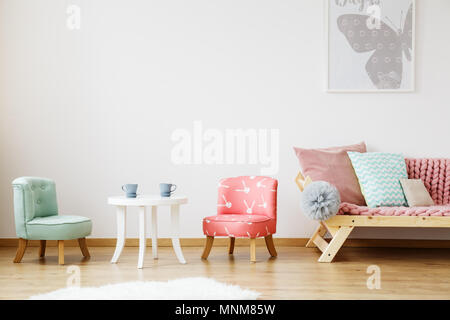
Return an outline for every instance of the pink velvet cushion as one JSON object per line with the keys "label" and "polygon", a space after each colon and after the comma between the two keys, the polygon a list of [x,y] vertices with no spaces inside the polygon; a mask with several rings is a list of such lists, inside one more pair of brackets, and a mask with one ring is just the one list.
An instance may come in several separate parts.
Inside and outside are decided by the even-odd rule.
{"label": "pink velvet cushion", "polygon": [[305,149],[293,147],[297,155],[304,176],[310,176],[313,181],[326,181],[334,185],[339,190],[342,202],[350,203],[363,206],[366,205],[364,198],[362,194],[358,180],[346,151],[351,151],[363,153],[366,152],[366,145],[362,141],[360,144],[338,147],[319,149]]}

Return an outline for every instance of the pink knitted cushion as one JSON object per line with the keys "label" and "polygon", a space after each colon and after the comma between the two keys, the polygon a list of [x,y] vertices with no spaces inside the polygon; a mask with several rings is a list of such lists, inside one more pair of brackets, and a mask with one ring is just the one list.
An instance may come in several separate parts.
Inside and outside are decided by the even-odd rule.
{"label": "pink knitted cushion", "polygon": [[369,216],[441,216],[450,217],[450,159],[417,159],[405,158],[409,179],[421,179],[433,200],[438,205],[423,207],[389,207],[369,208],[365,206],[360,206],[350,203],[342,203],[338,214],[362,215]]}
{"label": "pink knitted cushion", "polygon": [[405,159],[408,173],[409,179],[421,179],[426,187],[436,205],[450,205],[450,159],[433,159],[428,158],[418,159],[408,158]]}
{"label": "pink knitted cushion", "polygon": [[362,153],[366,152],[366,146],[364,142],[361,143],[354,145],[321,149],[305,149],[293,147],[297,155],[304,176],[310,176],[313,181],[326,181],[334,185],[339,190],[342,202],[346,202],[364,206],[366,203],[361,191],[358,180],[355,173],[346,151],[353,151]]}

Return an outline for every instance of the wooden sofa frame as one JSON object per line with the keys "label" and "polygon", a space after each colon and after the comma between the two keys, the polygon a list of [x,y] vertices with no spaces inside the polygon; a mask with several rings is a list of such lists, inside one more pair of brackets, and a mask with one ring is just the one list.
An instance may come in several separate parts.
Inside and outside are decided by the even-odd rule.
{"label": "wooden sofa frame", "polygon": [[[430,216],[370,216],[348,215],[337,215],[325,221],[320,221],[319,225],[305,246],[311,248],[316,247],[323,253],[318,260],[320,262],[332,262],[332,261],[350,234],[355,227],[416,227],[439,228],[450,228],[450,217]],[[302,193],[304,189],[312,181],[309,176],[304,178],[300,171],[295,180]],[[331,241],[328,241],[324,238],[327,232],[331,235]]]}

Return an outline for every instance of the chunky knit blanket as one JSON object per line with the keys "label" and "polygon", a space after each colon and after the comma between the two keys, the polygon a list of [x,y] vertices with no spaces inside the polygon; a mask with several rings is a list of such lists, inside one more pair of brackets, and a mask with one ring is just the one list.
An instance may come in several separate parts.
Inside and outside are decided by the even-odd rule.
{"label": "chunky knit blanket", "polygon": [[387,207],[369,208],[365,206],[360,206],[348,203],[342,203],[339,210],[338,214],[344,214],[374,216],[378,215],[385,216],[450,216],[450,159],[405,159],[407,168],[408,175],[410,179],[422,179],[426,188],[429,192],[436,206],[426,207]]}

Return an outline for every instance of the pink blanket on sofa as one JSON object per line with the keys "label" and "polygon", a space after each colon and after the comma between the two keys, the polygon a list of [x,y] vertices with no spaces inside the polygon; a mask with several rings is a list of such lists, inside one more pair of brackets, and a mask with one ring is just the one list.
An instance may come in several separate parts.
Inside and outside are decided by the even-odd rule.
{"label": "pink blanket on sofa", "polygon": [[450,205],[442,206],[418,207],[385,207],[371,208],[364,206],[360,206],[348,203],[342,203],[339,210],[338,214],[362,215],[367,216],[450,216]]}
{"label": "pink blanket on sofa", "polygon": [[362,215],[369,216],[450,216],[450,159],[405,159],[409,178],[412,179],[422,179],[436,206],[424,207],[387,207],[371,208],[364,206],[360,206],[349,203],[342,203],[338,214]]}

